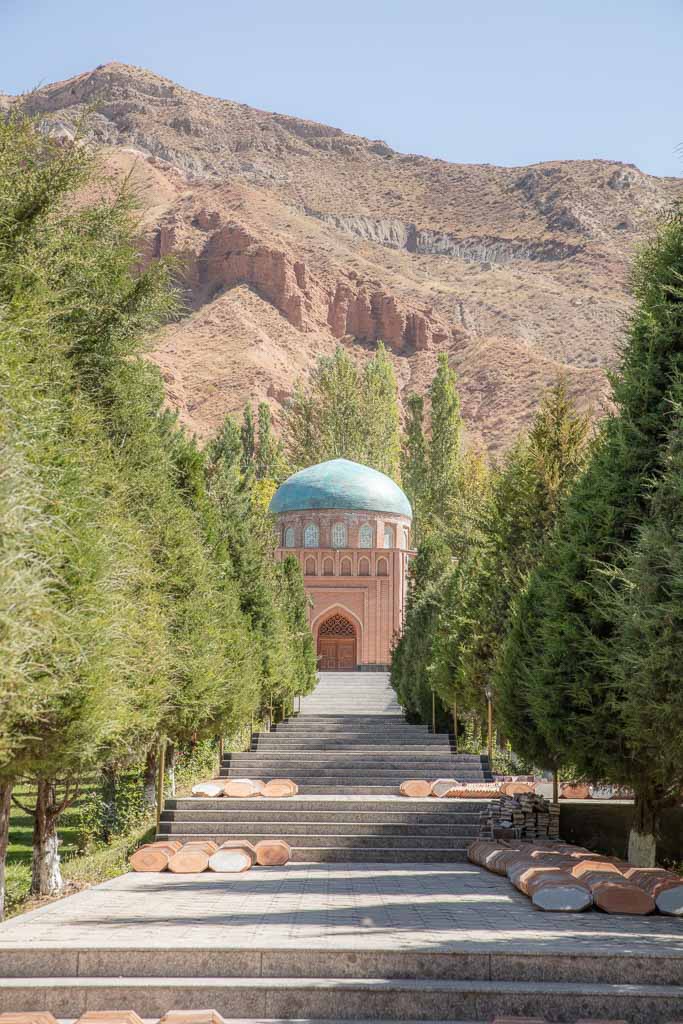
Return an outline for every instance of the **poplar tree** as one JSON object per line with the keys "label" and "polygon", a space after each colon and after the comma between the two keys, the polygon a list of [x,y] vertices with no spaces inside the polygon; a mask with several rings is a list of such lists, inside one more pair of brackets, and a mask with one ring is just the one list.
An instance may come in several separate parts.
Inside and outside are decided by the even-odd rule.
{"label": "poplar tree", "polygon": [[270,407],[267,402],[260,402],[258,408],[258,435],[254,455],[254,464],[256,480],[260,480],[274,476],[276,452],[276,442],[272,432],[272,420]]}
{"label": "poplar tree", "polygon": [[401,449],[400,417],[397,384],[393,366],[383,343],[379,341],[376,353],[365,365],[362,383],[362,413],[365,430],[363,462],[384,473],[396,481],[400,481],[401,475],[400,455]]}
{"label": "poplar tree", "polygon": [[252,406],[248,402],[244,410],[241,431],[242,455],[242,471],[246,473],[249,469],[253,468],[254,460],[256,449],[256,430],[254,420]]}
{"label": "poplar tree", "polygon": [[414,392],[406,400],[407,414],[401,461],[401,473],[403,486],[411,502],[413,513],[413,536],[415,543],[419,542],[421,535],[421,519],[426,510],[427,464],[426,443],[424,433],[424,397]]}
{"label": "poplar tree", "polygon": [[431,433],[428,448],[428,474],[427,493],[429,527],[448,531],[450,519],[453,513],[460,480],[460,460],[462,424],[456,374],[448,365],[448,356],[444,353],[439,353],[436,373],[429,389]]}
{"label": "poplar tree", "polygon": [[345,350],[339,346],[331,357],[321,357],[311,374],[308,387],[298,384],[286,410],[284,434],[286,452],[292,465],[297,468],[336,458],[344,458],[368,465],[397,479],[400,472],[400,437],[397,387],[394,372],[382,343],[361,372]]}

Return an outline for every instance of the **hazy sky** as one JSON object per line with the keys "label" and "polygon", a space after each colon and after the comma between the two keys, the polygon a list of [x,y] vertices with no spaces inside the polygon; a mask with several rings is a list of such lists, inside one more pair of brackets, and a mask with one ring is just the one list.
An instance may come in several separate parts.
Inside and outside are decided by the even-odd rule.
{"label": "hazy sky", "polygon": [[552,159],[601,157],[631,162],[654,174],[683,175],[683,106],[683,0],[362,0],[316,0],[50,0],[0,0],[0,91],[16,93],[50,81],[64,79],[112,59],[144,66],[197,91],[327,123],[372,138],[382,138],[397,149],[462,162],[516,165]]}

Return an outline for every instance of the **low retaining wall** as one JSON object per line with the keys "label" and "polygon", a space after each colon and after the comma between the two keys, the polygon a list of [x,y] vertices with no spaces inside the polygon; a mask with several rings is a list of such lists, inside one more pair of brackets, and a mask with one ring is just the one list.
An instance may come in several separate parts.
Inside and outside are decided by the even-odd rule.
{"label": "low retaining wall", "polygon": [[[567,801],[561,800],[560,833],[565,841],[584,846],[596,852],[611,856],[626,857],[628,837],[633,817],[633,803],[624,801],[603,801],[591,800]],[[683,806],[667,809],[663,817],[660,839],[658,843],[658,861],[665,866],[683,864]]]}

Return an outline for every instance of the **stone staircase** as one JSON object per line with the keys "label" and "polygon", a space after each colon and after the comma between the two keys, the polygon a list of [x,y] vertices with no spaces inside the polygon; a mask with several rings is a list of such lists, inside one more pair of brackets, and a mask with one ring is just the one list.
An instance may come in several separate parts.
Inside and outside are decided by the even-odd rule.
{"label": "stone staircase", "polygon": [[117,948],[80,950],[28,948],[8,951],[0,971],[0,1012],[49,1010],[57,1017],[69,1022],[85,1012],[132,1008],[145,1020],[156,1019],[171,1009],[202,1011],[211,1006],[230,1021],[271,1024],[365,1022],[429,1022],[483,1024],[499,1017],[505,1022],[534,1020],[591,1024],[677,1024],[683,1008],[679,957],[587,955],[582,948],[576,953],[508,949],[493,954],[474,948],[465,952],[368,950],[268,949],[182,949],[149,943],[146,949]]}
{"label": "stone staircase", "polygon": [[385,673],[356,672],[352,673],[321,673],[316,691],[301,701],[300,713],[270,732],[254,735],[250,752],[227,755],[219,772],[223,778],[291,778],[299,784],[299,797],[287,800],[168,799],[162,816],[158,838],[226,840],[232,838],[248,838],[252,843],[272,835],[288,840],[295,861],[464,861],[467,845],[477,836],[479,801],[442,802],[400,798],[399,783],[408,778],[454,777],[462,781],[488,781],[491,777],[486,757],[454,754],[448,734],[432,734],[427,727],[406,724]]}
{"label": "stone staircase", "polygon": [[470,775],[488,779],[488,765],[481,758],[456,758],[447,738],[404,723],[383,677],[324,677],[297,717],[254,739],[252,752],[226,760],[223,774],[288,775],[298,778],[303,792],[290,800],[177,799],[166,802],[161,835],[180,839],[285,836],[294,848],[294,861],[331,861],[335,864],[297,863],[234,875],[126,874],[0,926],[0,1012],[47,1010],[68,1022],[85,1012],[131,1008],[150,1022],[171,1010],[214,1008],[233,1024],[342,1024],[348,1022],[487,1024],[500,1015],[566,1022],[619,1019],[630,1024],[667,1024],[683,1020],[683,945],[677,924],[667,919],[540,914],[504,880],[470,864],[424,862],[464,860],[465,846],[476,831],[479,802],[405,799],[397,795],[399,776]]}

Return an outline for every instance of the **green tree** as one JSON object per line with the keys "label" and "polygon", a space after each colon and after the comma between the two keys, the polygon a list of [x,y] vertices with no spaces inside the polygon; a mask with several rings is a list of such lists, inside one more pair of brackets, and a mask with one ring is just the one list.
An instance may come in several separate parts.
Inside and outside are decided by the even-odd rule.
{"label": "green tree", "polygon": [[621,713],[630,763],[628,782],[646,798],[640,800],[634,830],[634,844],[640,848],[641,858],[652,858],[652,841],[638,838],[655,834],[657,822],[651,820],[650,809],[678,804],[683,787],[683,688],[681,681],[683,651],[683,386],[678,382],[674,389],[673,419],[661,475],[654,489],[649,513],[641,526],[624,565],[609,582],[607,612],[614,620],[614,636],[604,668],[623,697]]}
{"label": "green tree", "polygon": [[[165,411],[161,375],[143,356],[143,339],[176,309],[167,266],[156,262],[139,274],[138,226],[134,204],[124,190],[111,201],[80,146],[63,146],[44,137],[30,122],[15,119],[0,125],[0,446],[7,454],[0,490],[0,521],[8,528],[0,540],[0,571],[9,588],[0,600],[3,722],[0,726],[0,827],[7,823],[8,790],[19,776],[35,781],[34,886],[40,892],[60,886],[56,831],[59,815],[81,777],[96,768],[110,774],[164,742],[212,735],[244,720],[243,693],[260,690],[259,637],[242,607],[218,503],[208,491],[206,457]],[[88,176],[93,203],[74,202],[70,194]],[[62,799],[55,796],[61,779],[71,788]],[[0,857],[7,841],[0,834]]]}
{"label": "green tree", "polygon": [[397,384],[393,366],[383,343],[379,341],[375,355],[364,366],[362,385],[362,402],[365,430],[363,462],[384,473],[396,481],[400,480],[401,468],[400,464],[401,446],[400,417]]}
{"label": "green tree", "polygon": [[276,442],[272,432],[272,420],[270,407],[267,402],[260,402],[258,408],[258,438],[254,455],[255,469],[256,478],[260,480],[274,476],[276,453]]}
{"label": "green tree", "polygon": [[247,403],[244,410],[241,431],[242,453],[242,471],[246,473],[249,469],[253,467],[256,450],[256,429],[251,404]]}
{"label": "green tree", "polygon": [[[588,419],[576,412],[561,381],[545,395],[528,436],[519,440],[495,472],[489,473],[479,457],[464,451],[459,457],[457,490],[452,498],[453,519],[439,535],[450,555],[434,574],[417,573],[414,602],[423,617],[407,616],[406,634],[415,629],[417,635],[409,640],[423,662],[410,664],[403,686],[404,692],[414,687],[425,690],[421,677],[426,675],[444,710],[459,707],[460,716],[482,721],[486,707],[485,688],[491,684],[502,645],[507,634],[514,605],[542,551],[562,501],[585,460],[588,437]],[[510,692],[510,702],[515,710],[514,692]]]}
{"label": "green tree", "polygon": [[411,564],[406,614],[403,633],[396,642],[392,655],[391,683],[410,721],[432,722],[432,692],[434,688],[432,669],[432,644],[442,606],[443,585],[450,563],[450,553],[447,545],[436,533],[424,540]]}
{"label": "green tree", "polygon": [[343,348],[338,347],[331,357],[321,357],[312,373],[308,387],[298,384],[287,407],[284,432],[285,448],[293,467],[299,468],[334,458],[345,458],[368,465],[397,479],[400,473],[400,435],[397,387],[392,365],[384,347],[380,342],[377,351],[361,371]]}
{"label": "green tree", "polygon": [[286,445],[292,464],[298,468],[334,458],[345,458],[362,462],[363,440],[362,431],[361,382],[358,368],[344,349],[338,346],[333,355],[320,357],[311,375],[308,389],[298,386],[288,408],[286,424]]}
{"label": "green tree", "polygon": [[[75,318],[70,293],[78,236],[88,219],[85,213],[62,215],[63,198],[85,180],[91,165],[84,147],[61,146],[42,135],[28,119],[12,118],[0,124],[0,428],[2,464],[0,563],[4,583],[0,605],[0,705],[0,876],[4,871],[10,790],[17,777],[34,777],[39,788],[34,839],[34,890],[61,883],[54,823],[59,812],[50,798],[55,771],[74,779],[94,758],[125,754],[131,743],[145,742],[163,694],[164,641],[157,645],[157,609],[150,562],[140,532],[125,513],[124,487],[98,413],[74,384],[71,354],[79,348],[78,316],[89,300],[86,286]],[[87,277],[88,249],[79,254]]]}
{"label": "green tree", "polygon": [[267,402],[260,402],[258,408],[258,436],[254,458],[254,467],[257,480],[270,479],[279,482],[288,475],[281,444],[274,434],[272,427],[272,416],[270,407]]}
{"label": "green tree", "polygon": [[401,475],[404,488],[411,502],[413,513],[413,541],[418,544],[420,537],[421,519],[425,508],[428,473],[426,443],[424,431],[424,399],[422,395],[415,393],[408,396],[406,403],[407,413],[401,460]]}
{"label": "green tree", "polygon": [[609,669],[617,629],[612,603],[606,600],[607,573],[623,570],[649,512],[652,482],[662,476],[674,410],[671,390],[683,367],[683,219],[677,210],[663,225],[655,241],[639,257],[634,274],[635,305],[620,369],[612,384],[616,413],[605,421],[591,461],[567,499],[558,526],[516,612],[503,665],[511,687],[514,674],[518,700],[524,704],[529,736],[535,732],[534,745],[542,745],[590,779],[633,783],[636,795],[636,826],[631,836],[630,856],[651,863],[661,804],[650,783],[650,765],[641,763],[639,778],[634,778],[632,755],[624,727],[624,696],[620,679]]}
{"label": "green tree", "polygon": [[438,357],[437,370],[429,390],[431,409],[431,434],[428,449],[428,515],[431,528],[446,530],[452,517],[460,482],[460,466],[462,422],[460,412],[460,405],[455,372],[449,367],[447,355],[441,352]]}
{"label": "green tree", "polygon": [[309,602],[305,592],[303,575],[297,559],[288,555],[281,564],[281,573],[285,594],[285,601],[287,634],[291,644],[293,662],[291,670],[292,677],[296,682],[296,688],[292,692],[303,695],[315,688],[316,682],[317,660],[307,612]]}
{"label": "green tree", "polygon": [[303,592],[303,579],[298,563],[288,567],[283,581],[284,568],[274,562],[275,537],[273,519],[268,512],[268,503],[275,487],[271,480],[256,480],[251,472],[241,473],[239,449],[235,443],[235,422],[228,419],[216,439],[208,447],[207,477],[210,495],[218,511],[222,543],[239,596],[240,606],[252,629],[258,649],[259,669],[257,686],[240,686],[240,704],[242,715],[258,717],[272,704],[291,706],[293,697],[308,692],[316,680],[307,657],[307,648],[292,626],[297,624]]}

